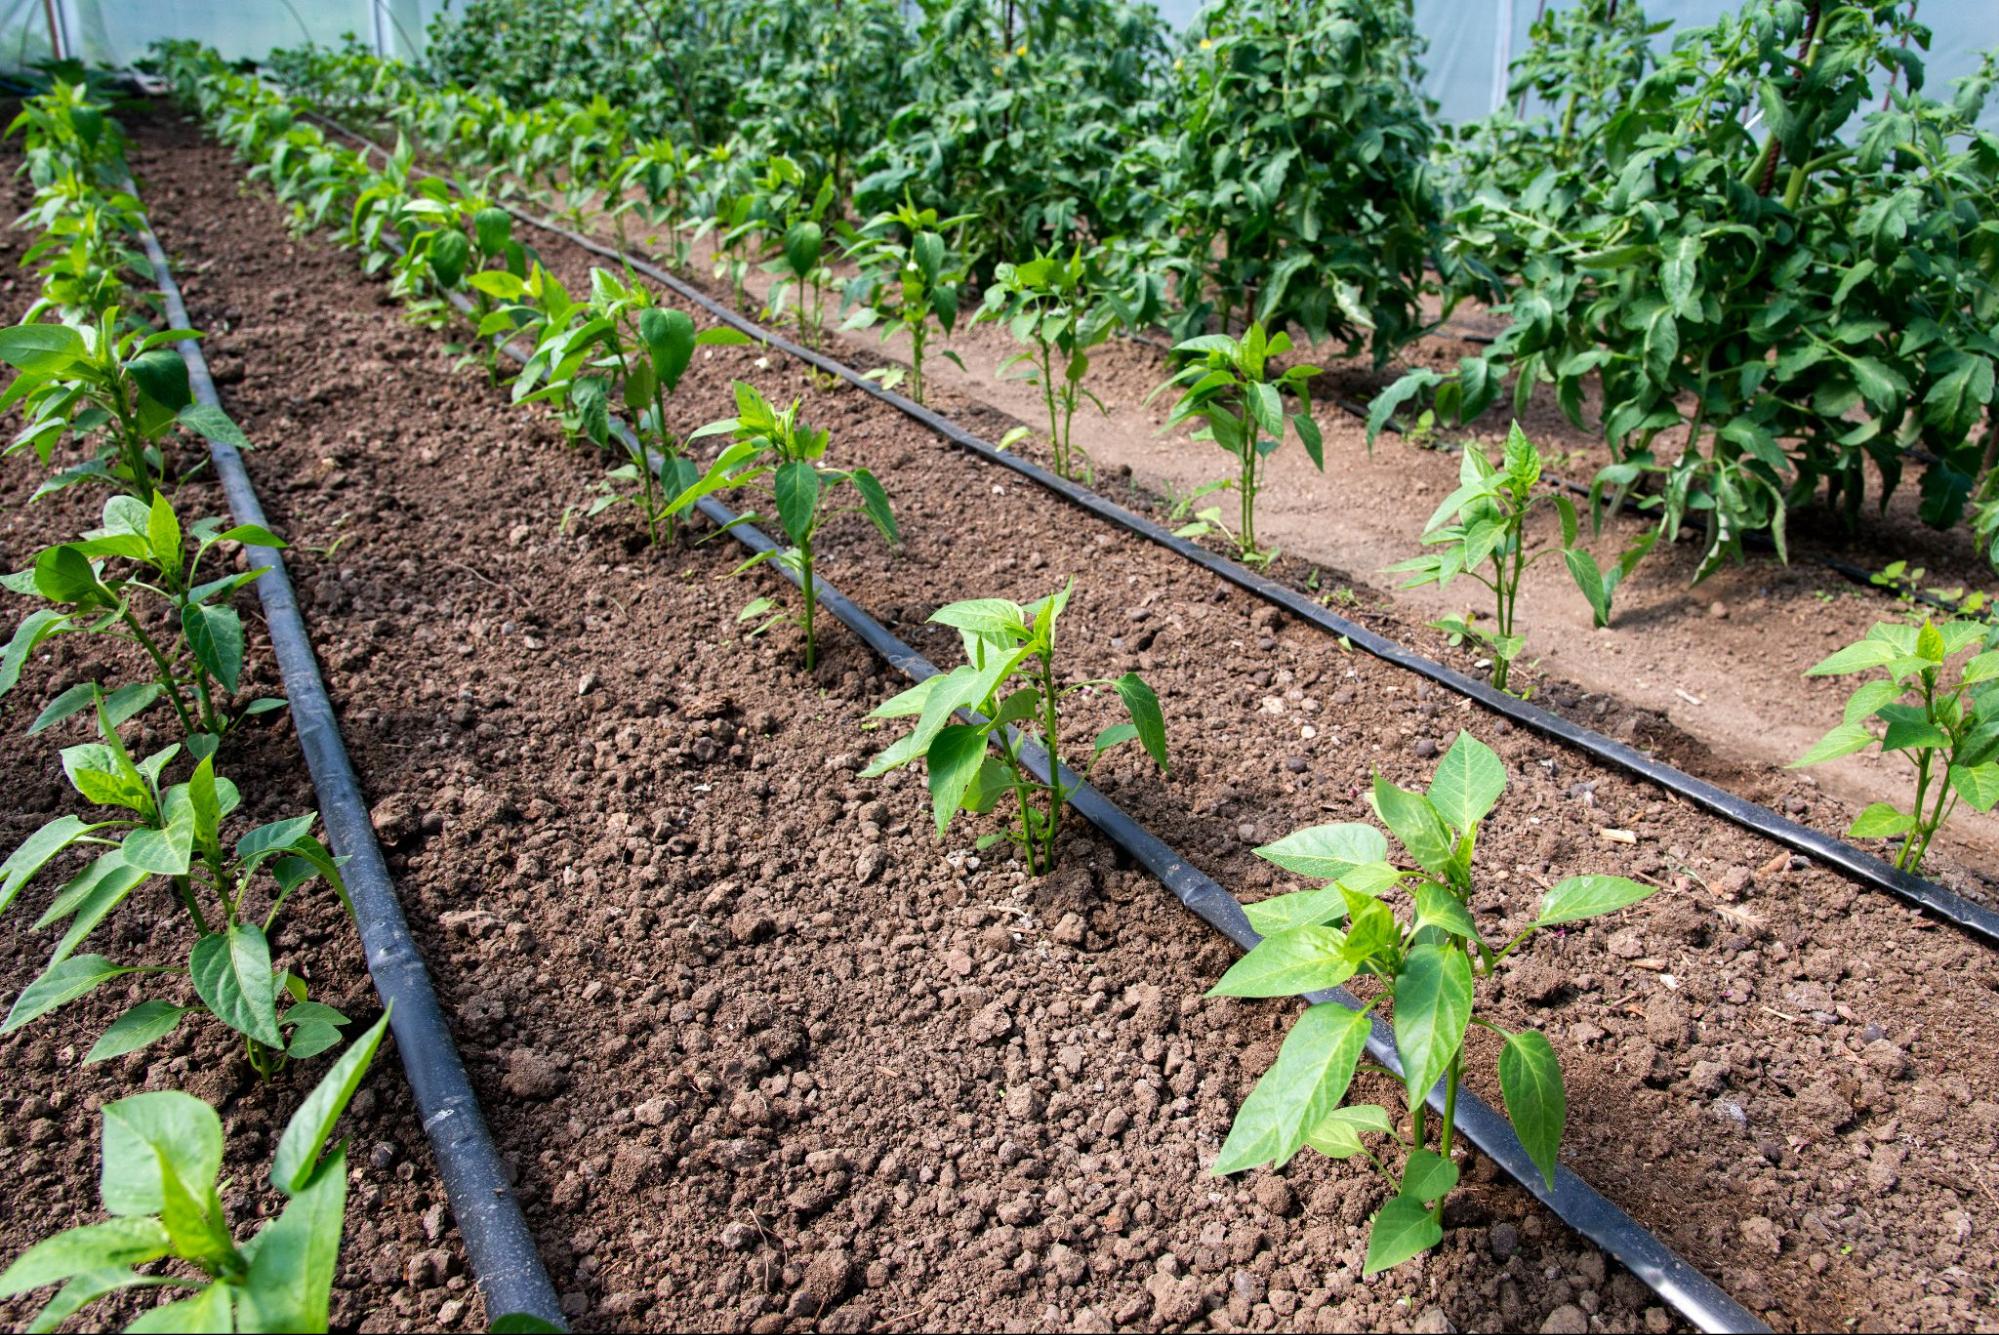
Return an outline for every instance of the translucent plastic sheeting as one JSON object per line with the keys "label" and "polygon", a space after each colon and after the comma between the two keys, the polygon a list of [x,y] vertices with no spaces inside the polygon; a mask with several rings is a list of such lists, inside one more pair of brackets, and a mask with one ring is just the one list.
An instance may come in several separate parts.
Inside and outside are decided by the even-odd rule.
{"label": "translucent plastic sheeting", "polygon": [[[1440,119],[1457,123],[1487,115],[1504,99],[1507,63],[1528,48],[1530,27],[1545,6],[1568,7],[1564,0],[1414,0],[1417,23],[1430,45],[1424,61],[1428,94],[1438,103]],[[1947,98],[1952,81],[1976,71],[1983,51],[1999,46],[1999,0],[1918,0],[1917,17],[1934,31],[1931,49],[1925,54],[1926,88],[1932,95]],[[1649,19],[1674,25],[1655,39],[1663,51],[1678,30],[1708,24],[1720,15],[1740,8],[1741,0],[1640,0]],[[1189,25],[1202,6],[1202,0],[1158,0],[1162,14],[1179,29]],[[1999,98],[1986,108],[1981,125],[1999,132]]]}
{"label": "translucent plastic sheeting", "polygon": [[262,57],[272,49],[312,42],[335,45],[350,32],[369,48],[404,58],[420,55],[429,21],[443,5],[443,0],[0,0],[0,68],[15,68],[48,55],[51,15],[67,53],[97,64],[125,67],[144,55],[149,44],[163,38],[194,38],[215,46],[225,58]]}
{"label": "translucent plastic sheeting", "polygon": [[[226,58],[261,57],[273,48],[313,41],[331,45],[350,32],[369,47],[407,58],[421,55],[427,27],[448,0],[0,0],[0,69],[16,69],[50,54],[50,15],[62,33],[66,51],[96,63],[127,66],[161,37],[193,37],[214,44]],[[1460,122],[1488,114],[1504,99],[1507,61],[1527,49],[1531,24],[1546,5],[1564,6],[1575,0],[1413,0],[1418,23],[1430,44],[1425,60],[1427,89],[1445,121]],[[1952,81],[1976,70],[1981,52],[1999,45],[1999,0],[1918,0],[1918,15],[1936,34],[1926,58],[1928,88],[1936,95],[1947,95]],[[1705,24],[1740,5],[1740,0],[1650,0],[1643,5],[1650,18],[1674,25],[1656,41],[1669,45],[1676,30]],[[1189,25],[1203,0],[1155,0],[1165,18],[1178,29]],[[1999,98],[1985,110],[1983,125],[1999,131]]]}

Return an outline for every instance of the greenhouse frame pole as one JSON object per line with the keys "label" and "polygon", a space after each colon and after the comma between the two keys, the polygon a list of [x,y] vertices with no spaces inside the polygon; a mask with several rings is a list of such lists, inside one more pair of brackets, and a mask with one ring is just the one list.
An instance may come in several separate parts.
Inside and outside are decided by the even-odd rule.
{"label": "greenhouse frame pole", "polygon": [[49,29],[53,58],[62,59],[66,54],[62,39],[61,25],[56,10],[55,0],[43,0],[43,5]]}
{"label": "greenhouse frame pole", "polygon": [[385,29],[383,21],[383,6],[386,0],[369,0],[370,25],[373,47],[377,59],[387,60],[389,54],[385,47]]}
{"label": "greenhouse frame pole", "polygon": [[1495,40],[1493,82],[1490,111],[1497,113],[1506,102],[1511,39],[1514,23],[1514,0],[1501,0]]}

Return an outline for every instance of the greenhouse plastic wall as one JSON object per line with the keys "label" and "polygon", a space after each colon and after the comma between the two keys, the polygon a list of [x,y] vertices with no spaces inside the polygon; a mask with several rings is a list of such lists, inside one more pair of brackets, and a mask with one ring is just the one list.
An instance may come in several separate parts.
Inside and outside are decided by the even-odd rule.
{"label": "greenhouse plastic wall", "polygon": [[[214,45],[227,58],[260,57],[272,49],[311,41],[331,45],[349,33],[386,55],[419,57],[428,25],[450,0],[0,0],[0,69],[19,69],[50,54],[50,14],[62,33],[66,51],[94,63],[126,67],[159,37],[194,37]],[[1506,63],[1528,46],[1530,27],[1543,9],[1564,0],[1413,0],[1419,25],[1429,39],[1426,83],[1444,121],[1459,122],[1487,115],[1504,99]],[[1937,35],[1926,61],[1928,86],[1939,95],[1956,79],[1975,71],[1981,52],[1999,45],[1999,0],[1918,0],[1918,15]],[[1701,25],[1738,6],[1741,0],[1641,0],[1649,17],[1681,28]],[[1155,0],[1165,19],[1183,29],[1200,10],[1203,0]],[[1999,99],[1982,118],[1987,129],[1999,130]],[[1671,29],[1656,39],[1663,45],[1672,41]]]}

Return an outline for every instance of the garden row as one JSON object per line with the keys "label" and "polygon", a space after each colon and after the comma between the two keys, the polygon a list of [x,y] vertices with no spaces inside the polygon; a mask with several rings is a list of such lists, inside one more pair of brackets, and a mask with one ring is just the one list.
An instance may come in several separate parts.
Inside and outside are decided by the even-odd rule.
{"label": "garden row", "polygon": [[[1461,845],[1457,836],[1468,833],[1467,826],[1475,824],[1483,810],[1478,810],[1481,802],[1488,804],[1498,796],[1491,792],[1491,780],[1497,771],[1503,783],[1504,775],[1495,764],[1488,766],[1480,761],[1480,749],[1461,740],[1458,747],[1452,749],[1446,762],[1447,780],[1436,784],[1432,795],[1452,803],[1459,822],[1451,827],[1458,832],[1445,841],[1451,846],[1448,851],[1426,842],[1423,832],[1405,821],[1383,813],[1391,827],[1408,842],[1411,836],[1441,859],[1437,866],[1427,868],[1429,874],[1418,878],[1417,884],[1429,886],[1432,897],[1432,906],[1442,913],[1444,900],[1434,898],[1436,894],[1446,894],[1462,906],[1470,894],[1470,886],[1454,879],[1453,866],[1469,873],[1468,849]],[[201,86],[189,90],[204,101],[226,121],[230,120],[230,111],[235,110],[234,123],[238,132],[231,137],[240,143],[256,144],[258,137],[258,127],[274,132],[269,137],[279,151],[252,155],[262,157],[265,170],[270,170],[269,163],[293,156],[292,150],[301,148],[300,133],[293,130],[286,114],[273,114],[272,104],[257,105],[260,99],[240,84],[234,86],[235,95],[241,102],[232,109],[230,96],[231,82],[226,76],[211,72]],[[1364,964],[1381,973],[1383,962],[1369,959],[1366,951],[1356,948],[1354,957],[1345,956],[1352,938],[1320,923],[1316,916],[1321,913],[1342,920],[1347,918],[1349,907],[1342,898],[1338,906],[1326,904],[1322,910],[1318,905],[1293,901],[1302,909],[1311,908],[1313,916],[1284,932],[1279,933],[1260,951],[1267,951],[1258,962],[1258,968],[1268,965],[1281,951],[1269,951],[1270,944],[1295,947],[1317,941],[1318,948],[1299,968],[1318,971],[1308,974],[1312,979],[1350,964],[1357,966]],[[603,413],[603,438],[607,443],[613,435],[608,406],[614,400],[622,400],[635,409],[642,426],[648,395],[630,396],[629,380],[612,373],[629,368],[635,358],[620,357],[615,351],[603,351],[594,356],[584,354],[572,365],[567,368],[568,376],[573,379],[601,378],[606,382],[599,390],[586,392],[580,405],[570,404],[572,421],[568,423],[577,439],[593,439],[597,437],[590,429],[590,420],[586,413],[595,411]],[[1447,939],[1454,943],[1446,949],[1439,949],[1438,954],[1454,957],[1466,966],[1466,973],[1470,972],[1472,954],[1465,944],[1474,940],[1476,928],[1470,937],[1447,931],[1447,925],[1439,921],[1424,921],[1413,925],[1416,934],[1410,934],[1410,928],[1397,928],[1394,934],[1394,944],[1389,948],[1401,958],[1390,961],[1386,971],[1391,978],[1398,979],[1404,976],[1412,957],[1418,972],[1428,967],[1431,955],[1422,948],[1426,944],[1437,944]],[[980,773],[985,767],[982,754],[984,738],[980,736],[981,754],[969,762],[955,758],[942,765],[931,765],[931,781],[934,803],[940,816],[947,819],[954,815],[966,797],[972,798],[974,806],[982,805],[986,793],[1000,786],[982,778]],[[1326,845],[1316,849],[1314,869],[1320,871],[1339,870],[1330,863],[1337,863],[1349,871],[1360,872],[1359,880],[1363,882],[1378,869],[1381,859],[1377,857],[1360,858],[1354,855],[1361,845],[1356,842],[1350,847],[1343,841],[1378,841],[1379,836],[1360,833],[1365,827],[1327,827],[1315,832],[1309,841]],[[384,189],[382,177],[369,172],[365,163],[347,153],[348,162],[340,157],[347,151],[330,147],[322,140],[294,156],[302,171],[308,168],[318,171],[320,181],[337,181],[344,174],[349,183],[366,180],[368,186],[357,193],[364,195],[368,189]],[[1285,1106],[1276,1096],[1266,1095],[1258,1116],[1269,1117],[1275,1104],[1282,1115],[1271,1119],[1279,1126],[1289,1126],[1293,1129],[1277,1136],[1273,1143],[1276,1153],[1289,1154],[1284,1148],[1284,1135],[1292,1134],[1303,1125],[1301,1121],[1314,1109],[1313,1099],[1337,1098],[1337,1088],[1329,1096],[1326,1091],[1336,1085],[1344,1086],[1344,1078],[1324,1082],[1311,1081],[1309,1093],[1295,1107]],[[1559,918],[1564,911],[1561,907],[1561,896],[1565,893],[1570,896],[1583,895],[1598,891],[1606,896],[1599,903],[1611,902],[1618,897],[1636,894],[1645,889],[1630,882],[1617,882],[1615,878],[1582,878],[1581,882],[1571,881],[1557,887],[1554,907],[1545,910]],[[950,615],[961,619],[969,615],[988,615],[997,619],[995,625],[959,628],[973,631],[967,643],[983,651],[984,646],[971,643],[983,637],[996,640],[1014,631],[1006,621],[1006,604],[994,602],[975,606],[969,611],[962,606]],[[1303,1034],[1308,1041],[1300,1044],[1300,1053],[1312,1053],[1317,1043],[1318,1051],[1329,1054],[1322,1059],[1337,1067],[1342,1045],[1338,1040],[1344,1035],[1307,1033]],[[435,235],[437,229],[428,229],[421,220],[427,209],[418,209],[408,226],[401,229],[405,255],[417,255],[422,232]],[[927,724],[929,735],[925,737],[926,723],[919,722],[916,738],[933,746],[938,739],[947,735],[952,727],[947,721],[951,706],[939,706],[935,720]],[[550,338],[544,321],[538,322],[524,312],[510,315],[507,323],[495,325],[486,333],[491,337],[537,323],[543,323],[543,328],[537,332],[539,342],[545,349]],[[1058,802],[1041,809],[1048,814],[1041,817],[1040,827],[1031,821],[1023,822],[1022,834],[1031,841],[1040,832],[1052,833],[1061,808]],[[721,485],[731,480],[731,470],[754,456],[739,451],[743,441],[730,449],[737,452],[736,458],[704,475],[711,485]],[[756,400],[739,396],[737,417],[727,420],[726,430],[733,436],[746,420],[755,423]],[[1463,1026],[1446,1022],[1443,1026],[1448,1040],[1444,1057],[1445,1066],[1439,1067],[1437,1074],[1448,1075],[1452,1057],[1462,1039]],[[995,714],[1004,710],[1005,696],[997,697],[993,687],[987,686],[976,695],[954,700],[950,704],[977,704],[983,702],[993,707]],[[1398,803],[1414,799],[1414,795],[1390,786],[1376,789],[1376,803],[1385,808],[1397,808]],[[550,276],[547,271],[536,266],[523,265],[529,270],[525,278],[518,273],[511,275],[525,287],[531,287],[539,279],[543,292],[548,291]],[[774,414],[755,435],[764,437],[781,436],[786,432],[785,414]],[[1396,1008],[1398,1031],[1403,1026],[1405,1011],[1411,1012],[1410,1021],[1420,1026],[1424,1017],[1432,1012],[1421,1006],[1410,1007],[1399,1004]],[[1445,1008],[1444,1014],[1449,1015],[1457,990],[1446,980],[1431,992]],[[800,532],[793,528],[793,516],[783,513],[788,506],[781,487],[775,496],[780,519],[795,540]],[[1305,972],[1285,978],[1284,995],[1317,985],[1309,981]],[[578,271],[570,275],[570,282],[589,286],[595,301],[604,294],[599,290],[603,280],[593,280]],[[563,381],[562,360],[550,358],[545,361],[546,373],[556,381]],[[1434,1219],[1434,1212],[1423,1208],[1423,1200],[1432,1199],[1397,1195],[1390,1201],[1409,1200],[1421,1213]],[[273,175],[280,175],[279,189],[300,194],[298,181],[284,181],[283,174],[273,171]],[[380,265],[398,263],[394,256],[395,247],[383,246]],[[1029,702],[1036,705],[1045,704],[1052,693],[1044,689],[1031,695]],[[1501,1047],[1501,1053],[1517,1053],[1524,1044],[1522,1040],[1508,1042]],[[977,677],[967,682],[962,674],[954,674],[964,684],[952,688],[960,690],[978,687]],[[1310,1016],[1329,1016],[1340,1008],[1320,1007],[1306,1014]],[[1521,1087],[1520,1080],[1503,1080],[1501,1085],[1513,1087],[1502,1091],[1510,1095]],[[1293,855],[1296,849],[1286,850],[1281,845],[1272,850],[1273,855],[1280,858]],[[359,215],[352,215],[356,217],[357,229],[365,235],[369,229],[367,221]],[[1522,1074],[1521,1067],[1528,1059],[1517,1054],[1514,1059],[1516,1077]],[[645,487],[653,484],[634,476],[630,481],[639,487],[642,499]],[[900,749],[907,756],[913,756],[919,749],[915,744],[904,744]],[[1408,819],[1420,821],[1421,817],[1409,814],[1418,810],[1430,810],[1434,814],[1434,807],[1409,807]],[[492,292],[487,294],[502,302],[509,300],[509,292]],[[815,512],[797,510],[794,496],[793,511],[809,519],[815,517]],[[540,392],[535,382],[531,381],[523,395]],[[1320,904],[1325,901],[1327,893],[1309,892]],[[1421,862],[1426,855],[1411,844],[1411,851]],[[656,393],[650,396],[655,409],[664,400]],[[643,466],[647,459],[642,448],[635,462]],[[997,669],[1006,663],[1006,657],[1000,657],[991,665]],[[1421,995],[1423,990],[1419,983],[1412,986],[1412,995]],[[1325,1020],[1315,1020],[1306,1029],[1325,1026]],[[1019,629],[1031,634],[1034,628],[1023,621]],[[1245,1121],[1252,1126],[1257,1126],[1257,1118],[1252,1118],[1245,1112]],[[599,322],[583,317],[580,328]],[[1310,936],[1314,932],[1331,934],[1329,938],[1321,939]],[[1021,646],[1015,645],[1007,650],[1007,657],[1017,653]],[[934,699],[934,694],[926,694],[921,702],[927,705]],[[1393,1218],[1397,1211],[1385,1208],[1384,1218]],[[1370,912],[1363,906],[1355,906],[1356,912],[1366,915]],[[344,192],[336,186],[333,194],[337,201]],[[1016,604],[1011,616],[1022,617],[1021,610]],[[375,228],[375,236],[386,235],[386,228]],[[646,343],[646,356],[652,358],[652,344]],[[1387,889],[1392,881],[1382,881],[1377,889]],[[1406,1047],[1422,1049],[1422,1043],[1407,1043]],[[599,329],[591,334],[593,338],[603,336],[604,330]],[[1402,1185],[1409,1184],[1406,1164]],[[1003,752],[997,763],[1003,766],[1007,761]],[[1346,1070],[1351,1071],[1353,1062],[1350,1058],[1346,1060]],[[313,132],[304,132],[303,138],[310,142]],[[318,197],[316,190],[303,191],[309,196]],[[1420,1118],[1415,1132],[1421,1140]],[[1388,874],[1399,880],[1401,875],[1391,870]],[[489,228],[497,228],[498,221],[489,221]],[[1280,1057],[1278,1069],[1284,1069],[1284,1058]],[[1454,793],[1463,801],[1457,801],[1447,796]],[[1369,903],[1381,908],[1379,901],[1370,899]],[[1121,692],[1129,702],[1132,697],[1129,692]],[[1501,1055],[1503,1076],[1506,1057]],[[476,231],[478,218],[470,220]],[[560,337],[566,332],[559,328],[555,333]],[[670,510],[675,506],[670,500],[665,506]],[[1458,859],[1460,854],[1464,854],[1462,864],[1452,859]],[[441,202],[446,198],[441,191],[437,198]],[[1455,966],[1445,963],[1444,967],[1447,971]],[[1307,935],[1292,936],[1293,930]],[[1339,938],[1336,949],[1331,938]],[[1420,1087],[1427,1090],[1428,1082],[1424,1081]],[[347,216],[347,210],[340,209],[339,214]],[[722,457],[727,459],[731,451],[725,451]],[[1411,1227],[1410,1232],[1420,1236],[1418,1231]],[[515,301],[516,308],[526,304]],[[641,337],[634,342],[644,342],[641,329]],[[1470,992],[1468,980],[1464,993]],[[565,313],[569,307],[564,306],[559,309]],[[961,525],[972,521],[967,520],[958,521]],[[655,361],[655,378],[659,364]],[[655,479],[663,485],[665,478]],[[460,230],[459,235],[463,237],[468,234]],[[1444,828],[1441,823],[1436,827],[1440,831]],[[1272,920],[1265,925],[1276,925]],[[940,680],[949,683],[949,677]],[[1043,619],[1035,617],[1037,624]],[[1347,890],[1357,890],[1352,885]],[[688,342],[691,351],[691,338]]]}
{"label": "garden row", "polygon": [[[726,199],[633,183],[644,155],[592,118],[556,107],[524,113],[452,90],[430,93],[387,64],[351,57],[287,62],[294,78],[323,102],[350,103],[365,73],[376,113],[409,130],[425,153],[444,156],[455,170],[499,172],[492,184],[563,198],[577,214],[595,200],[615,217],[635,208],[650,226],[664,225],[671,253],[686,261],[678,230],[719,236],[721,267],[738,287],[753,265],[776,274],[769,301],[781,312],[789,292],[802,340],[811,343],[832,277],[822,223],[832,199],[823,188],[807,203],[796,164],[771,168],[748,193]],[[1919,659],[1911,650],[1920,627],[1878,626],[1855,648],[1812,669],[1819,674],[1887,667],[1895,681],[1871,684],[1847,706],[1843,723],[1804,756],[1802,763],[1820,763],[1874,748],[1907,760],[1913,791],[1868,803],[1849,836],[1893,840],[1897,867],[1916,869],[1942,823],[1959,807],[1983,812],[1999,801],[1999,726],[1990,692],[1974,690],[1999,663],[1987,657],[1957,672],[1946,660],[1990,652],[1996,633],[1967,618],[1938,628],[1945,657]],[[1656,541],[1657,531],[1641,534],[1616,562],[1601,565],[1583,543],[1585,524],[1569,497],[1536,491],[1544,469],[1540,453],[1516,430],[1497,466],[1467,446],[1458,489],[1435,508],[1422,539],[1435,552],[1395,566],[1415,585],[1471,579],[1490,593],[1490,613],[1450,614],[1438,625],[1453,641],[1476,645],[1495,685],[1505,687],[1528,642],[1517,608],[1528,569],[1545,556],[1559,554],[1600,627],[1609,623],[1616,589]],[[1203,335],[1180,345],[1188,364],[1174,379],[1183,390],[1166,426],[1189,421],[1234,457],[1233,474],[1212,488],[1238,492],[1238,518],[1207,509],[1185,532],[1221,531],[1244,557],[1268,557],[1255,538],[1256,503],[1271,456],[1294,432],[1317,463],[1322,453],[1309,387],[1318,367],[1281,364],[1289,339],[1253,324],[1243,338]],[[1084,465],[1070,442],[1077,409],[1089,399],[1090,354],[1120,318],[1120,304],[1094,289],[1080,251],[995,269],[980,314],[1006,323],[1021,348],[1015,359],[1040,386],[1055,470],[1070,477]],[[906,335],[919,399],[926,328],[953,326],[973,266],[944,236],[953,221],[905,208],[849,232],[847,252],[860,274],[846,297],[857,309],[849,324],[880,325]],[[446,290],[469,283],[494,324],[481,334],[488,342],[509,325],[497,308],[506,279],[477,277],[481,267],[504,267],[503,257],[483,253],[468,217],[495,204],[474,194],[459,202],[458,227],[473,238],[428,280]],[[1530,551],[1529,516],[1538,505],[1559,512],[1560,544]],[[306,217],[322,216],[329,197],[308,171],[291,185]],[[405,148],[390,166],[391,175],[416,172],[416,155]],[[1877,713],[1890,726],[1885,737],[1863,725]]]}
{"label": "garden row", "polygon": [[[0,331],[0,357],[17,372],[4,400],[26,422],[9,447],[55,469],[29,498],[77,514],[72,497],[107,489],[98,520],[38,549],[5,587],[35,602],[0,657],[0,694],[16,689],[31,661],[106,657],[49,698],[26,730],[31,737],[91,722],[96,739],[61,748],[60,768],[85,815],[59,814],[18,845],[0,871],[0,908],[46,875],[61,882],[33,930],[62,929],[46,967],[13,1000],[4,1032],[76,1021],[83,1000],[114,983],[134,1002],[90,1044],[83,1065],[114,1062],[129,1076],[151,1065],[160,1046],[183,1051],[182,1024],[191,1015],[233,1030],[249,1069],[274,1093],[285,1070],[340,1047],[346,1015],[308,995],[307,951],[282,962],[272,942],[291,933],[292,895],[319,882],[351,913],[340,863],[314,835],[315,812],[249,824],[270,795],[242,793],[219,769],[241,759],[249,721],[285,708],[283,699],[248,696],[247,632],[235,596],[265,573],[261,560],[218,570],[237,543],[269,554],[285,544],[262,525],[182,518],[207,459],[189,458],[179,428],[210,441],[218,462],[250,444],[218,406],[196,394],[178,343],[201,335],[162,319],[121,129],[87,87],[62,82],[27,101],[12,130],[22,133],[33,203],[22,219],[41,234],[23,256],[41,290],[22,323]],[[147,1311],[136,1324],[149,1329],[324,1329],[349,1188],[345,1146],[326,1147],[389,1027],[386,1013],[324,1071],[275,1141],[268,1176],[285,1207],[239,1244],[223,1196],[224,1124],[204,1100],[160,1086],[103,1104],[101,1203],[112,1219],[67,1230],[22,1252],[0,1277],[8,1296],[63,1285],[35,1323],[43,1329],[122,1289],[193,1290]],[[62,1170],[31,1169],[24,1220],[65,1195]],[[96,952],[113,938],[154,958],[127,963]],[[125,682],[124,643],[142,675]],[[148,903],[157,894],[176,907],[163,918]],[[167,1257],[186,1266],[163,1274],[149,1264]],[[191,934],[186,956],[158,957]],[[158,747],[133,754],[128,734]]]}

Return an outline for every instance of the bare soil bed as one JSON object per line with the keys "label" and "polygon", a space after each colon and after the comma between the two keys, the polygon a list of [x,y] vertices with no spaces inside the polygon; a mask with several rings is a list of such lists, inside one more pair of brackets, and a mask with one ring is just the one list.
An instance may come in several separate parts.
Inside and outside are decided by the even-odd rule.
{"label": "bare soil bed", "polygon": [[[1201,1000],[1230,953],[1151,881],[1077,830],[1062,873],[1031,883],[1008,858],[971,852],[978,826],[934,840],[918,778],[863,783],[854,773],[885,738],[860,720],[900,683],[835,627],[808,690],[789,634],[743,644],[735,613],[765,580],[728,581],[722,544],[652,553],[622,521],[563,527],[564,510],[593,496],[602,468],[452,359],[331,246],[287,239],[277,209],[187,126],[141,121],[135,164],[231,409],[263,447],[250,463],[277,526],[291,537],[304,607],[411,916],[566,1305],[581,1328],[805,1328],[1055,1327],[1665,1329],[1652,1296],[1478,1162],[1439,1254],[1368,1281],[1358,1276],[1374,1182],[1323,1160],[1221,1182],[1202,1171],[1293,1014],[1287,1004]],[[817,392],[784,360],[722,349],[692,372],[675,405],[690,425],[727,413],[730,375],[805,396],[840,460],[881,471],[910,542],[889,554],[856,521],[829,534],[823,573],[938,660],[955,647],[921,623],[936,604],[977,593],[1032,597],[1077,574],[1067,653],[1077,671],[1143,670],[1165,700],[1176,764],[1164,782],[1123,761],[1104,786],[1218,880],[1250,896],[1278,888],[1248,849],[1306,822],[1362,818],[1369,771],[1415,783],[1460,726],[1498,747],[1513,781],[1481,854],[1492,887],[1476,907],[1495,925],[1524,917],[1543,882],[1590,869],[1656,877],[1669,889],[1626,917],[1552,941],[1504,979],[1503,1017],[1549,1030],[1570,1074],[1572,1166],[1784,1328],[1989,1326],[1996,1317],[1999,971],[1991,955],[1903,909],[1417,683],[958,453],[859,394]],[[382,1327],[476,1323],[451,1246],[428,1241],[434,1180],[386,1065],[357,1153],[357,1187],[337,1319]],[[6,1161],[10,1195],[48,1204],[4,1225],[9,1249],[94,1210],[93,1102],[128,1089],[31,1030],[2,1049],[41,1082],[3,1106],[8,1135],[43,1141]],[[215,1095],[247,1081],[221,1043],[157,1077]],[[263,736],[273,805],[309,802],[283,725]],[[6,758],[15,790],[54,800],[53,755],[21,746]],[[56,510],[13,507],[6,536],[10,561],[58,531]],[[80,665],[43,662],[14,712],[66,685]],[[10,923],[16,989],[39,958],[22,940],[25,902]],[[352,967],[351,932],[323,924],[329,972]],[[582,278],[583,257],[551,244],[544,257],[568,282]],[[259,1124],[256,1106],[233,1106],[239,1149]]]}

